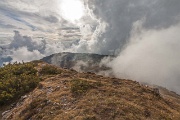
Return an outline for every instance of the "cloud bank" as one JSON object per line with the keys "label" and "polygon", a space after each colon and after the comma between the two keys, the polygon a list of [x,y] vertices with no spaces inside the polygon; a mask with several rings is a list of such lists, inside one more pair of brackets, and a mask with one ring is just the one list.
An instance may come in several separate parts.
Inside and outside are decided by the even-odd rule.
{"label": "cloud bank", "polygon": [[134,28],[132,32],[130,37],[130,41],[116,59],[115,59],[109,64],[112,68],[114,74],[118,77],[124,77],[130,79],[136,80],[142,82],[152,84],[163,86],[169,89],[177,92],[180,93],[180,87],[179,89],[180,83],[180,63],[179,58],[180,60],[180,54],[179,56],[178,51],[180,51],[180,36],[178,35],[180,30],[180,24],[174,25],[169,27],[165,29],[158,30],[152,29],[146,29],[142,27],[142,22],[137,21],[134,25]]}
{"label": "cloud bank", "polygon": [[107,23],[108,25],[106,29],[105,33],[102,34],[95,45],[97,49],[96,52],[104,54],[109,54],[110,49],[111,50],[115,50],[120,53],[125,43],[126,44],[130,36],[130,33],[132,29],[133,25],[133,23],[139,20],[144,19],[145,19],[144,23],[144,27],[148,29],[161,29],[169,27],[178,23],[180,19],[180,7],[179,9],[180,1],[178,0],[174,0],[170,1],[166,0],[154,0],[152,1],[146,0],[97,0],[88,0],[90,9],[92,9],[94,14],[100,19]]}

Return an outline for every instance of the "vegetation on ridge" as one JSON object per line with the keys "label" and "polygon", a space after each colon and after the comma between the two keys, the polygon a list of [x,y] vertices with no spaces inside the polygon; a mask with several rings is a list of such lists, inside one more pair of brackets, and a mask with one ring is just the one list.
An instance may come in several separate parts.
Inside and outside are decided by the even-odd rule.
{"label": "vegetation on ridge", "polygon": [[62,73],[61,72],[59,69],[53,66],[52,66],[47,65],[43,66],[40,72],[40,74],[45,75],[54,75]]}
{"label": "vegetation on ridge", "polygon": [[95,88],[102,85],[101,82],[94,82],[90,81],[92,82],[86,80],[78,79],[74,79],[72,80],[71,81],[71,90],[72,94],[76,96],[77,95],[78,96],[84,94],[90,89]]}
{"label": "vegetation on ridge", "polygon": [[37,75],[37,70],[33,67],[37,66],[33,63],[17,63],[16,61],[16,63],[5,65],[4,67],[0,68],[0,105],[2,105],[7,104],[13,100],[17,99],[21,96],[30,91],[36,87],[40,80],[40,79]]}

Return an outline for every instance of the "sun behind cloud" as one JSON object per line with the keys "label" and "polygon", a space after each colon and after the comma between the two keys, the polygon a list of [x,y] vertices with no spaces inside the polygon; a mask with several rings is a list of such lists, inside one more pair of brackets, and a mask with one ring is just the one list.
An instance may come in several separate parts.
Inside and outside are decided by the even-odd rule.
{"label": "sun behind cloud", "polygon": [[85,9],[84,6],[83,2],[80,0],[62,0],[60,7],[62,17],[67,20],[73,22],[76,20],[78,20],[82,18],[84,14]]}

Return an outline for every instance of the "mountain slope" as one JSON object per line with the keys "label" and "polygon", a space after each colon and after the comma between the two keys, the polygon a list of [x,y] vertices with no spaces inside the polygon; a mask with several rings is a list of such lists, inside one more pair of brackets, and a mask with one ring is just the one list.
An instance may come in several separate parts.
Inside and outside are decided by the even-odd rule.
{"label": "mountain slope", "polygon": [[145,120],[156,119],[165,119],[180,120],[180,104],[169,97],[168,98],[164,97],[159,93],[157,89],[153,89],[147,86],[140,85],[139,83],[134,81],[100,76],[92,73],[79,73],[73,70],[70,70],[58,68],[58,73],[52,74],[48,74],[48,72],[53,73],[53,69],[48,71],[42,72],[43,67],[47,67],[50,69],[55,67],[46,63],[40,62],[36,68],[39,72],[38,74],[42,80],[36,89],[27,95],[21,98],[21,100],[17,103],[15,107],[3,114],[3,119],[16,120],[25,120],[27,119],[36,120],[40,119],[45,120],[82,120],[132,120],[141,119]]}
{"label": "mountain slope", "polygon": [[71,69],[71,68],[77,70],[75,71],[84,72],[92,72],[96,73],[100,71],[109,70],[109,68],[105,66],[100,66],[100,64],[102,60],[107,58],[111,59],[115,56],[103,55],[87,53],[57,53],[43,58],[42,61],[47,62],[47,63],[55,65],[59,67]]}

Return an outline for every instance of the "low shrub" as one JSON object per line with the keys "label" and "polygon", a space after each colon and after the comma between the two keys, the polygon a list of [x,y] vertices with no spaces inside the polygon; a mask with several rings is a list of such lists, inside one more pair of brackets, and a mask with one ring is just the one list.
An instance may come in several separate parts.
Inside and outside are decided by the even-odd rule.
{"label": "low shrub", "polygon": [[36,66],[32,63],[12,63],[14,64],[10,64],[3,66],[5,67],[0,68],[0,105],[3,105],[13,101],[19,98],[26,93],[30,91],[36,87],[40,81],[40,79],[37,75],[37,71],[34,67]]}
{"label": "low shrub", "polygon": [[76,95],[81,95],[87,91],[89,89],[93,87],[88,81],[79,79],[75,79],[71,81],[71,92]]}
{"label": "low shrub", "polygon": [[48,65],[44,65],[46,66],[43,66],[40,72],[40,74],[47,75],[51,75],[60,74],[61,72],[59,69],[53,66]]}

